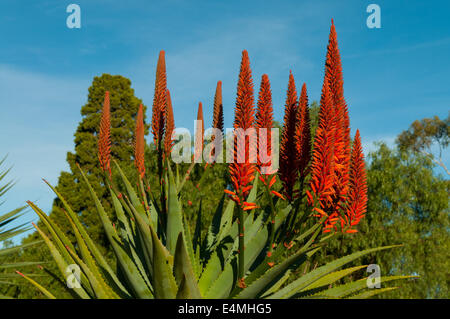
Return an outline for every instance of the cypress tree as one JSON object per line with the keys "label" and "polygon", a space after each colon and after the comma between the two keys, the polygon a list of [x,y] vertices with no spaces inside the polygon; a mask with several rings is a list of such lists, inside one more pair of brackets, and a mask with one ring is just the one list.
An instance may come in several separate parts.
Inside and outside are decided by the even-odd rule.
{"label": "cypress tree", "polygon": [[[133,161],[134,148],[133,141],[137,114],[142,101],[134,95],[134,91],[131,87],[131,81],[123,76],[105,74],[95,77],[89,90],[87,102],[81,109],[82,119],[74,135],[75,151],[67,153],[67,161],[70,167],[70,171],[61,173],[56,188],[66,200],[74,211],[79,214],[82,222],[87,228],[89,233],[100,248],[107,248],[108,246],[103,228],[88,190],[81,178],[77,164],[86,172],[93,188],[101,199],[103,205],[108,212],[112,211],[108,193],[101,183],[103,175],[97,155],[97,146],[101,113],[106,91],[109,91],[111,119],[111,158],[119,161],[124,170],[134,172]],[[56,197],[50,215],[62,228],[70,234],[70,226],[64,217],[63,206],[60,200]],[[146,135],[148,132],[148,124],[144,127]],[[145,122],[145,106],[143,106],[144,120]]]}

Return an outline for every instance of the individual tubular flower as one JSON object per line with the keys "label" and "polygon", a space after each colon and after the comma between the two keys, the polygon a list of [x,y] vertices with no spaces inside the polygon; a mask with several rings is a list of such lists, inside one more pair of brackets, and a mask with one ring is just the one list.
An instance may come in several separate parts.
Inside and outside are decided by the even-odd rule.
{"label": "individual tubular flower", "polygon": [[[237,89],[237,94],[235,111],[234,130],[239,129],[246,130],[254,127],[254,99],[253,86],[250,65],[248,54],[245,49],[242,53],[242,57],[239,77]],[[255,168],[249,157],[250,149],[256,145],[250,145],[252,142],[247,135],[245,138],[245,160],[238,164],[238,151],[237,141],[240,137],[235,137],[234,150],[234,161],[229,166],[229,170],[234,191],[232,197],[237,203],[240,199],[245,199],[252,187],[250,183],[253,181]]]}
{"label": "individual tubular flower", "polygon": [[289,81],[286,100],[283,131],[281,139],[280,152],[280,160],[279,175],[284,187],[284,193],[290,201],[293,197],[293,189],[297,178],[298,168],[298,157],[295,138],[296,128],[296,121],[298,105],[296,88],[294,78],[290,71]]}
{"label": "individual tubular flower", "polygon": [[140,104],[137,115],[136,120],[135,138],[134,145],[134,160],[136,168],[137,168],[141,178],[143,178],[145,173],[144,152],[145,154],[145,141],[144,137],[145,133],[144,125],[143,106],[144,105]]}
{"label": "individual tubular flower", "polygon": [[111,177],[110,160],[111,145],[110,132],[110,102],[109,91],[106,91],[105,94],[101,118],[100,123],[99,135],[98,144],[98,156],[101,168],[104,172],[108,172]]}
{"label": "individual tubular flower", "polygon": [[297,124],[295,138],[296,136],[296,145],[298,157],[298,167],[300,178],[303,180],[307,175],[311,158],[311,134],[310,121],[307,90],[306,85],[307,84],[303,84],[301,93],[299,101],[299,109],[297,113]]}
{"label": "individual tubular flower", "polygon": [[167,103],[166,108],[166,113],[165,134],[164,144],[165,154],[166,158],[168,158],[172,149],[173,144],[172,135],[173,132],[175,128],[174,119],[173,109],[169,90],[166,90],[166,99]]}
{"label": "individual tubular flower", "polygon": [[332,19],[327,50],[325,70],[325,78],[328,83],[334,107],[335,117],[335,146],[334,150],[335,164],[335,173],[336,177],[334,186],[335,190],[335,196],[334,200],[336,209],[342,211],[342,205],[345,203],[348,190],[350,157],[351,150],[350,145],[350,128],[348,110],[344,97],[343,90],[343,79],[342,68],[335,26]]}
{"label": "individual tubular flower", "polygon": [[359,130],[357,130],[355,136],[351,155],[349,187],[348,199],[346,207],[346,213],[342,220],[341,219],[342,226],[348,226],[347,233],[353,233],[358,231],[352,227],[355,227],[365,215],[367,204],[367,184],[365,167],[364,156],[362,149]]}
{"label": "individual tubular flower", "polygon": [[337,213],[333,209],[333,201],[335,177],[334,172],[334,113],[331,95],[329,89],[328,82],[324,81],[322,92],[321,103],[319,114],[319,124],[315,135],[311,169],[310,191],[307,191],[308,201],[311,205],[315,206],[314,210],[318,213],[317,217],[328,216],[325,222],[325,231],[330,231],[329,227],[334,225],[337,221],[336,217]]}
{"label": "individual tubular flower", "polygon": [[152,111],[152,132],[155,146],[160,154],[163,141],[163,137],[165,129],[165,122],[166,100],[167,81],[166,78],[165,53],[164,51],[160,51],[159,57],[157,65],[154,96]]}

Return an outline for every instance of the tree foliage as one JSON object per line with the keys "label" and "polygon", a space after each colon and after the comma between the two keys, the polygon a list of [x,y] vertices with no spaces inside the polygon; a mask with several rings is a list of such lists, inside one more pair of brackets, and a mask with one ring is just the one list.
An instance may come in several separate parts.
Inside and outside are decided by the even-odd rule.
{"label": "tree foliage", "polygon": [[[99,182],[102,178],[103,174],[98,163],[97,150],[97,144],[102,107],[106,90],[110,92],[111,126],[111,132],[114,142],[111,146],[111,157],[126,164],[123,169],[131,176],[136,176],[133,164],[133,141],[136,118],[141,100],[135,96],[129,79],[119,75],[104,74],[94,78],[88,91],[87,102],[81,109],[82,118],[74,135],[74,152],[67,152],[67,160],[70,170],[61,172],[56,188],[68,202],[71,207],[80,217],[82,223],[86,226],[87,230],[102,251],[112,257],[111,251],[93,202],[77,168],[77,163],[86,172],[93,187],[98,194],[107,212],[112,210],[108,194]],[[50,215],[67,234],[74,243],[75,238],[71,231],[71,227],[67,221],[61,201],[56,197]],[[45,261],[50,260],[46,247],[41,246],[30,250],[21,257],[28,260]],[[25,243],[39,238],[38,234],[34,232],[24,240]],[[37,297],[27,292],[23,290],[24,297]],[[59,288],[56,283],[49,278],[55,289]],[[147,162],[150,167],[155,164],[151,160]],[[145,134],[147,134],[149,126],[145,125]],[[48,269],[57,270],[51,264]],[[45,228],[41,222],[38,226]],[[144,105],[144,120],[146,107]],[[146,152],[151,152],[148,146]],[[34,289],[30,290],[35,293]]]}
{"label": "tree foliage", "polygon": [[450,182],[441,176],[436,176],[433,172],[434,165],[428,157],[418,153],[406,152],[389,148],[381,142],[375,151],[369,154],[367,175],[369,200],[366,217],[360,224],[359,233],[354,236],[341,236],[341,240],[334,242],[321,253],[316,261],[320,263],[337,255],[346,254],[363,249],[386,244],[403,244],[402,248],[382,253],[363,259],[362,264],[379,264],[382,275],[419,275],[420,278],[403,285],[401,289],[384,294],[382,298],[449,298],[450,237],[449,232],[449,198]]}
{"label": "tree foliage", "polygon": [[[437,116],[430,118],[425,118],[421,120],[417,120],[412,123],[408,130],[403,131],[398,137],[396,141],[398,146],[401,150],[409,150],[422,153],[430,157],[435,163],[443,168],[449,176],[450,172],[444,163],[442,157],[444,151],[448,146],[450,142],[450,112],[446,119],[442,120]],[[437,148],[437,152],[433,152],[433,147]]]}

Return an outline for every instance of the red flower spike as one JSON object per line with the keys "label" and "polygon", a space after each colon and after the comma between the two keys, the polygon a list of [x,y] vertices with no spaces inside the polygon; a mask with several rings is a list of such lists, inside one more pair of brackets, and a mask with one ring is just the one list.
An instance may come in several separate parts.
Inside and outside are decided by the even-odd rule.
{"label": "red flower spike", "polygon": [[219,81],[217,83],[214,100],[213,117],[213,128],[217,128],[218,129],[223,133],[224,125],[222,97],[222,83],[223,82]]}
{"label": "red flower spike", "polygon": [[[272,98],[269,78],[268,78],[267,74],[263,74],[261,81],[258,101],[257,105],[256,120],[256,127],[258,135],[258,153],[257,151],[258,156],[257,160],[259,170],[263,166],[270,166],[270,162],[267,160],[271,158],[271,130],[273,126],[273,115]],[[263,135],[260,129],[266,129],[267,133]],[[264,154],[267,158],[262,158],[261,155]],[[259,149],[262,147],[266,149],[263,150]]]}
{"label": "red flower spike", "polygon": [[108,172],[110,177],[111,177],[110,161],[111,153],[110,125],[110,104],[109,91],[106,91],[105,94],[100,125],[98,144],[98,156],[101,168],[104,172]]}
{"label": "red flower spike", "polygon": [[154,143],[159,153],[163,151],[160,149],[165,129],[166,96],[167,84],[166,70],[165,59],[165,51],[160,51],[157,65],[156,74],[155,87],[152,111],[152,131]]}
{"label": "red flower spike", "polygon": [[346,219],[350,227],[356,226],[365,215],[367,207],[367,184],[365,166],[359,130],[357,129],[353,144],[353,148],[351,156],[349,190],[346,213]]}
{"label": "red flower spike", "polygon": [[329,42],[327,48],[325,71],[325,78],[329,85],[331,96],[335,110],[335,146],[334,150],[335,164],[335,190],[334,201],[336,209],[340,211],[346,199],[348,190],[350,157],[351,150],[350,131],[348,109],[344,98],[343,89],[343,79],[341,62],[337,39],[337,35],[335,27],[332,19],[332,24],[330,29]]}
{"label": "red flower spike", "polygon": [[170,93],[168,89],[166,92],[166,102],[167,100],[166,110],[165,137],[164,142],[165,156],[168,158],[172,149],[173,143],[174,142],[172,139],[172,134],[175,128],[174,119],[174,115],[173,110]]}
{"label": "red flower spike", "polygon": [[[213,115],[212,127],[220,130],[223,135],[224,125],[223,111],[222,96],[222,82],[218,80],[217,84],[214,98]],[[210,155],[210,160],[213,160],[212,159],[215,155],[216,150],[212,148]],[[211,142],[215,140],[215,135],[214,134],[211,138]],[[209,163],[206,163],[205,168],[206,169]]]}
{"label": "red flower spike", "polygon": [[284,193],[289,200],[292,200],[293,190],[294,185],[297,178],[297,172],[298,158],[296,148],[295,134],[296,130],[296,121],[298,105],[294,78],[291,72],[290,73],[285,108],[284,123],[280,146],[279,175],[284,187]]}
{"label": "red flower spike", "polygon": [[[253,86],[251,74],[250,63],[247,51],[245,49],[242,53],[242,58],[237,89],[237,94],[235,112],[234,128],[239,129],[246,130],[254,126],[254,105]],[[233,187],[238,195],[246,198],[252,185],[248,185],[254,178],[255,166],[250,161],[249,155],[250,151],[255,145],[250,145],[251,141],[247,135],[245,138],[245,159],[242,163],[238,163],[237,144],[237,137],[235,138],[234,149],[234,161],[229,166],[229,170]]]}
{"label": "red flower spike", "polygon": [[196,128],[195,137],[195,139],[194,158],[196,162],[200,160],[201,159],[203,154],[204,136],[204,130],[205,132],[204,125],[204,120],[203,115],[202,104],[200,101],[199,103],[197,115],[197,121],[201,121],[200,126]]}
{"label": "red flower spike", "polygon": [[313,154],[311,168],[311,177],[310,186],[311,192],[307,192],[309,203],[314,206],[317,202],[325,213],[332,213],[332,197],[334,194],[334,184],[335,180],[334,171],[334,121],[332,103],[328,83],[324,81],[321,103],[319,114],[319,123],[314,141]]}
{"label": "red flower spike", "polygon": [[297,113],[297,124],[295,137],[296,139],[296,144],[298,159],[298,165],[299,173],[301,178],[305,178],[308,172],[311,155],[311,133],[308,100],[306,85],[307,84],[303,84],[301,93],[299,101],[299,109]]}
{"label": "red flower spike", "polygon": [[145,134],[144,121],[143,110],[143,106],[144,105],[140,104],[136,119],[135,139],[134,144],[134,149],[135,165],[139,172],[141,178],[143,178],[145,173],[144,153],[145,151],[145,140],[144,136]]}

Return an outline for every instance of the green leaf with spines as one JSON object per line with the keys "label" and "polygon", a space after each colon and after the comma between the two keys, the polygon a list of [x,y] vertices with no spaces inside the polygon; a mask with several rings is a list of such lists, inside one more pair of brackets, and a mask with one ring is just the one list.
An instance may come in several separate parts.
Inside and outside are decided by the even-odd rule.
{"label": "green leaf with spines", "polygon": [[166,244],[167,248],[171,254],[174,254],[176,246],[176,242],[179,234],[184,233],[183,226],[183,222],[182,211],[180,203],[179,204],[178,194],[172,170],[168,164],[168,190],[167,197],[168,201],[167,220],[167,226],[166,233],[167,239]]}
{"label": "green leaf with spines", "polygon": [[172,268],[169,263],[168,259],[163,246],[153,229],[150,227],[153,245],[153,284],[155,296],[157,298],[167,299],[171,299],[175,298],[177,293],[178,289],[175,279],[172,273]]}
{"label": "green leaf with spines", "polygon": [[184,279],[184,283],[185,287],[184,288],[192,298],[200,300],[201,296],[197,281],[197,277],[192,266],[190,258],[186,249],[185,241],[181,232],[178,237],[177,242],[174,259],[174,265],[173,270],[176,281],[179,287]]}
{"label": "green leaf with spines", "polygon": [[298,292],[303,290],[324,276],[330,273],[348,263],[354,260],[370,253],[376,252],[382,250],[398,247],[394,245],[395,246],[390,246],[380,247],[369,249],[351,254],[340,258],[336,260],[318,268],[304,275],[298,279],[288,285],[276,293],[269,297],[270,298],[277,299],[290,298]]}
{"label": "green leaf with spines", "polygon": [[[340,285],[317,293],[312,296],[319,295],[324,296],[330,298],[343,298],[359,291],[362,289],[368,288],[367,283],[367,277],[359,280]],[[412,278],[416,278],[419,276],[384,276],[380,277],[381,283],[383,283],[395,280],[407,279]],[[371,289],[376,290],[376,287]]]}

